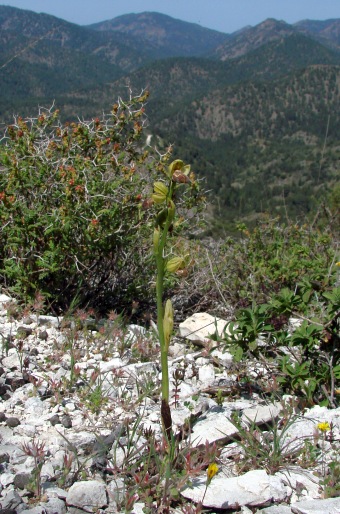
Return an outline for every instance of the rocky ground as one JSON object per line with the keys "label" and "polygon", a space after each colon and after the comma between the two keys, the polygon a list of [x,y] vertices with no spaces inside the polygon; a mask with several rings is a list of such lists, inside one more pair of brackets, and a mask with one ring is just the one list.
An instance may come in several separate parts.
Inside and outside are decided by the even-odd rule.
{"label": "rocky ground", "polygon": [[[0,397],[0,504],[2,511],[56,514],[92,512],[157,512],[156,505],[141,492],[141,471],[146,465],[151,434],[156,448],[162,448],[162,432],[160,424],[160,379],[159,350],[156,339],[142,327],[131,325],[124,330],[115,319],[97,322],[85,315],[70,320],[30,313],[18,314],[15,303],[5,295],[0,295]],[[180,325],[179,334],[170,348],[171,403],[174,431],[178,436],[180,449],[186,457],[186,473],[176,482],[178,498],[171,510],[180,513],[198,512],[200,502],[211,512],[329,514],[340,513],[340,500],[336,486],[339,478],[340,410],[316,406],[310,409],[298,409],[293,397],[276,400],[270,392],[268,370],[248,363],[246,369],[233,363],[230,355],[217,348],[207,351],[213,344],[208,337],[216,328],[215,320],[206,314],[196,315]],[[207,487],[207,469],[211,458],[218,464],[218,471]],[[220,330],[226,325],[221,319],[216,327]]]}

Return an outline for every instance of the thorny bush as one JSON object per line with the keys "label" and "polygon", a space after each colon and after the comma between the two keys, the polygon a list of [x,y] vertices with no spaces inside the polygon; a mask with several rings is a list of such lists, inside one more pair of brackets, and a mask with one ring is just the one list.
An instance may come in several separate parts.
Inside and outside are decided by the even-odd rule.
{"label": "thorny bush", "polygon": [[[37,118],[24,119],[17,117],[7,129],[0,146],[0,285],[27,302],[38,290],[48,301],[49,307],[56,311],[67,308],[77,299],[77,305],[92,305],[94,298],[97,307],[113,308],[118,304],[121,308],[142,296],[143,301],[148,294],[153,273],[149,248],[153,210],[147,200],[151,185],[166,162],[168,154],[153,159],[140,143],[145,122],[144,105],[147,97],[146,93],[125,102],[119,99],[110,112],[90,121],[81,121],[61,124],[57,110],[41,108]],[[182,231],[183,225],[176,232]]]}

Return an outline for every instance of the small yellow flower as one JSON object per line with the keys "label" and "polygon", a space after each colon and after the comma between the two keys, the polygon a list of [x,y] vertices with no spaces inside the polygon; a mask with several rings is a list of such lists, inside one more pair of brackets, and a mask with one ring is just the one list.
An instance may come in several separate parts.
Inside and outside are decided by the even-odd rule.
{"label": "small yellow flower", "polygon": [[212,479],[217,473],[219,469],[216,463],[212,463],[208,466],[207,473],[207,479],[209,483]]}
{"label": "small yellow flower", "polygon": [[335,263],[335,267],[336,266],[340,267],[340,261],[339,261]]}
{"label": "small yellow flower", "polygon": [[326,432],[330,430],[330,428],[331,428],[329,423],[327,422],[321,422],[317,424],[317,428],[322,432]]}

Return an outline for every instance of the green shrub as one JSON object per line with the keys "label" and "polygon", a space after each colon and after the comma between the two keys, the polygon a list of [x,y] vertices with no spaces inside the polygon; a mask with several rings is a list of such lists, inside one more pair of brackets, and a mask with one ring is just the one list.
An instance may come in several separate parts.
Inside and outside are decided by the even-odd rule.
{"label": "green shrub", "polygon": [[41,292],[54,308],[65,309],[76,297],[80,304],[92,304],[108,307],[114,302],[130,302],[137,299],[140,290],[146,297],[153,266],[148,266],[149,238],[152,231],[149,221],[152,214],[142,201],[149,196],[151,184],[157,173],[157,167],[139,143],[145,121],[144,110],[146,95],[113,105],[112,112],[94,120],[60,124],[58,111],[41,109],[37,118],[23,119],[19,117],[8,127],[0,148],[0,284],[26,301],[32,298],[37,291]]}
{"label": "green shrub", "polygon": [[[295,293],[285,288],[272,297],[269,303],[258,305],[255,302],[251,308],[240,309],[236,314],[236,319],[229,324],[225,336],[225,348],[229,350],[237,362],[246,359],[254,360],[267,368],[269,375],[266,386],[271,383],[274,390],[297,395],[308,405],[321,404],[335,407],[339,404],[340,368],[339,334],[340,320],[340,287],[334,287],[328,291],[321,293],[306,290]],[[289,317],[293,313],[301,323],[295,328],[289,326]]]}
{"label": "green shrub", "polygon": [[281,224],[275,219],[260,222],[253,230],[248,230],[246,226],[238,226],[242,236],[238,239],[227,238],[223,241],[217,242],[206,247],[202,246],[197,253],[200,257],[198,264],[197,283],[201,274],[202,282],[197,286],[200,291],[204,289],[207,295],[216,294],[218,284],[219,302],[226,302],[238,307],[247,307],[255,301],[259,303],[267,302],[272,295],[285,288],[292,290],[305,288],[320,291],[325,290],[334,284],[336,269],[334,264],[339,258],[336,238],[331,232],[329,226],[325,224],[321,230],[310,225]]}

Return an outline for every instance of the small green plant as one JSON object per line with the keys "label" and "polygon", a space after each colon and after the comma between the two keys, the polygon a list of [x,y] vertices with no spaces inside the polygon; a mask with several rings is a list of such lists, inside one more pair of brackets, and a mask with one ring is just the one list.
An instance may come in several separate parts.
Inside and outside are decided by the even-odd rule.
{"label": "small green plant", "polygon": [[80,395],[84,397],[86,406],[88,407],[91,412],[98,414],[103,407],[108,403],[108,397],[104,390],[103,386],[103,382],[104,378],[99,371],[94,370],[89,380],[88,388],[86,386]]}
{"label": "small green plant", "polygon": [[[213,444],[208,443],[198,448],[192,448],[186,444],[180,445],[178,441],[172,448],[169,443],[165,434],[161,440],[157,440],[152,430],[143,430],[143,436],[146,440],[146,444],[141,455],[135,450],[127,462],[128,466],[125,470],[129,475],[127,480],[129,496],[135,495],[145,503],[147,512],[153,512],[156,506],[159,511],[169,511],[170,507],[180,504],[181,500],[180,492],[182,488],[188,485],[191,479],[200,475],[206,470],[207,474],[207,487],[218,470],[216,462],[220,454],[220,450]],[[172,458],[172,466],[171,473],[167,481],[169,451]]]}
{"label": "small green plant", "polygon": [[340,464],[339,460],[335,460],[328,465],[328,470],[326,475],[322,483],[324,487],[324,498],[340,497]]}
{"label": "small green plant", "polygon": [[327,422],[321,422],[317,424],[317,429],[321,435],[321,468],[322,466],[321,473],[324,478],[325,477],[326,471],[325,451],[326,433],[330,431],[331,427],[329,423]]}
{"label": "small green plant", "polygon": [[57,476],[57,481],[58,487],[62,488],[68,485],[72,485],[72,471],[74,464],[75,459],[74,458],[74,454],[70,452],[68,452],[64,454],[63,459],[63,464]]}
{"label": "small green plant", "polygon": [[37,440],[33,439],[31,443],[23,443],[22,448],[23,452],[28,456],[33,457],[34,461],[34,468],[32,472],[32,478],[30,483],[28,487],[32,492],[37,499],[40,499],[42,491],[41,476],[41,472],[45,459],[45,443],[42,443]]}
{"label": "small green plant", "polygon": [[239,460],[238,465],[243,472],[252,469],[265,468],[269,474],[273,474],[281,469],[294,464],[300,459],[306,448],[298,438],[295,442],[290,440],[289,435],[290,427],[297,421],[298,417],[294,412],[291,407],[283,409],[279,420],[273,418],[270,422],[260,425],[254,420],[247,419],[241,420],[236,412],[230,420],[237,429],[239,437],[236,441],[243,450],[243,457]]}
{"label": "small green plant", "polygon": [[224,395],[222,389],[219,388],[217,391],[215,399],[217,404],[220,406],[222,406],[224,401]]}

